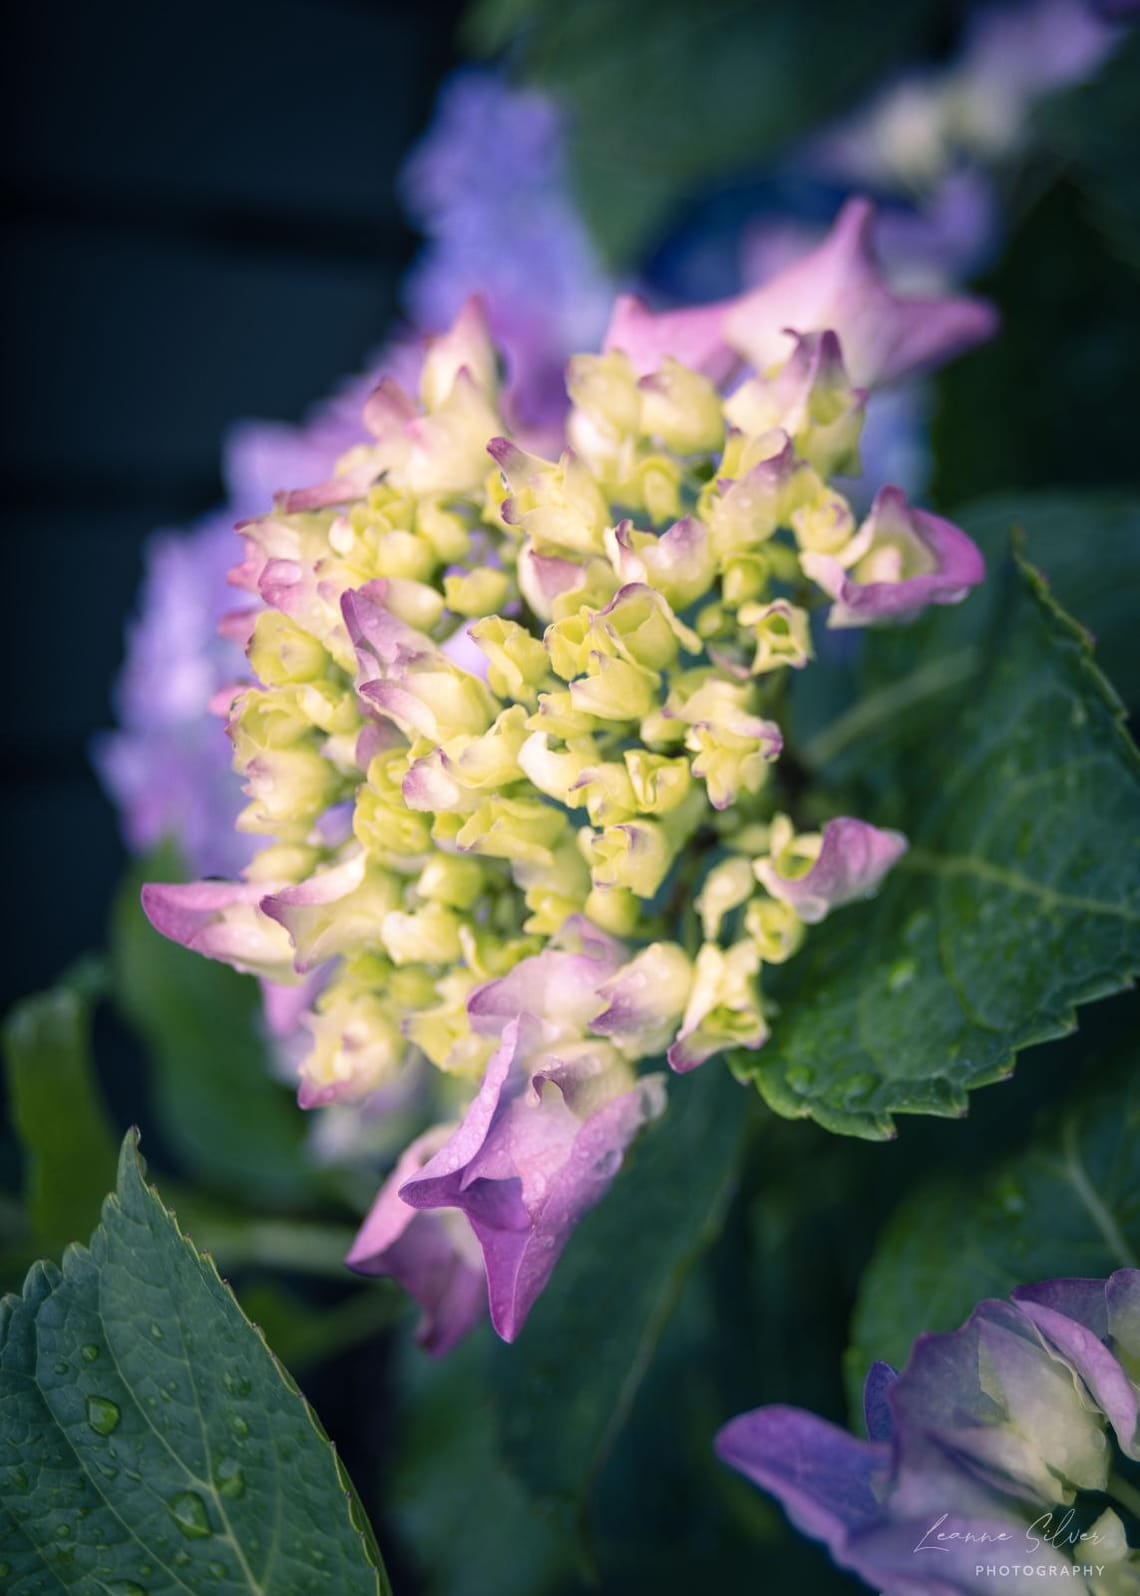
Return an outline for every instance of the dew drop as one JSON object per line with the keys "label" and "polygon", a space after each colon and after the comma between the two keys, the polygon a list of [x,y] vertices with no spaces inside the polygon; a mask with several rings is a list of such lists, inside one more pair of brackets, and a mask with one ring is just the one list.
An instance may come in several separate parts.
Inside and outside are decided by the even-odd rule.
{"label": "dew drop", "polygon": [[65,1523],[61,1523],[57,1528],[55,1532],[57,1538],[65,1540],[70,1538],[72,1532],[70,1526]]}
{"label": "dew drop", "polygon": [[164,1333],[161,1328],[157,1323],[152,1321],[149,1327],[149,1333],[154,1340],[159,1341],[164,1340]]}
{"label": "dew drop", "polygon": [[893,993],[903,990],[912,983],[917,971],[917,962],[912,958],[903,958],[895,962],[889,970],[887,980],[888,990]]}
{"label": "dew drop", "polygon": [[96,1396],[87,1398],[86,1411],[88,1425],[96,1433],[103,1436],[110,1435],[119,1424],[121,1415],[118,1406],[110,1400]]}
{"label": "dew drop", "polygon": [[191,1555],[183,1549],[179,1549],[174,1555],[172,1560],[177,1567],[184,1567],[191,1562]]}
{"label": "dew drop", "polygon": [[118,1468],[113,1465],[99,1465],[99,1470],[103,1477],[112,1481],[118,1477],[119,1472]]}
{"label": "dew drop", "polygon": [[227,1458],[220,1461],[215,1473],[215,1481],[220,1494],[228,1498],[235,1498],[244,1494],[245,1484],[243,1472],[236,1460]]}
{"label": "dew drop", "polygon": [[183,1534],[189,1538],[206,1538],[212,1533],[205,1505],[200,1496],[192,1492],[182,1492],[169,1499],[168,1507],[176,1523]]}
{"label": "dew drop", "polygon": [[89,1363],[93,1362],[98,1358],[100,1350],[96,1344],[85,1344],[81,1349],[81,1354],[84,1360]]}
{"label": "dew drop", "polygon": [[56,1374],[62,1376],[67,1374],[69,1369],[68,1363],[63,1360],[58,1360],[53,1367]]}
{"label": "dew drop", "polygon": [[231,1427],[233,1431],[238,1437],[243,1438],[249,1434],[249,1425],[247,1421],[239,1415],[234,1415],[231,1420]]}
{"label": "dew drop", "polygon": [[207,1564],[207,1570],[213,1579],[220,1579],[225,1577],[226,1569],[224,1565],[218,1562],[214,1561]]}
{"label": "dew drop", "polygon": [[133,1581],[127,1580],[118,1580],[110,1582],[104,1582],[102,1588],[110,1596],[147,1596],[145,1588]]}

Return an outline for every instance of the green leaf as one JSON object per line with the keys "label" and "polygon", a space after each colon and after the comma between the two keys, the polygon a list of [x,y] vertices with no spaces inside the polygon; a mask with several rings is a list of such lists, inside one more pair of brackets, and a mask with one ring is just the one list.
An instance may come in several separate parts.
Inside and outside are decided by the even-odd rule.
{"label": "green leaf", "polygon": [[577,0],[572,6],[550,0],[482,0],[467,26],[474,47],[493,51],[511,42],[523,76],[564,99],[573,113],[571,153],[577,188],[588,222],[604,251],[617,263],[633,260],[660,231],[672,208],[712,177],[725,179],[758,166],[823,118],[848,108],[854,97],[907,55],[935,8],[926,0],[880,8],[852,7],[843,0],[801,0],[797,6],[742,5],[739,0],[623,0]]}
{"label": "green leaf", "polygon": [[1135,643],[1136,592],[1140,590],[1140,495],[1108,492],[1058,494],[1054,492],[1009,494],[979,502],[952,513],[952,518],[979,543],[992,570],[1004,557],[1011,527],[1024,530],[1027,557],[1044,576],[1056,601],[1091,633],[1095,646],[1095,660],[1128,705],[1140,703],[1140,652]]}
{"label": "green leaf", "polygon": [[560,1579],[574,1564],[574,1547],[506,1467],[500,1452],[486,1369],[489,1327],[483,1327],[442,1359],[428,1359],[406,1337],[398,1355],[396,1384],[403,1405],[390,1490],[390,1510],[394,1528],[406,1543],[430,1596],[482,1596],[491,1588],[497,1596],[543,1596],[553,1589],[566,1590]]}
{"label": "green leaf", "polygon": [[671,1082],[670,1106],[663,1120],[643,1132],[608,1198],[581,1221],[516,1345],[494,1348],[492,1369],[506,1460],[536,1496],[581,1507],[620,1429],[693,1264],[716,1237],[743,1155],[751,1104],[725,1070],[709,1069]]}
{"label": "green leaf", "polygon": [[845,656],[833,661],[825,656],[792,683],[792,730],[796,755],[814,771],[833,767],[828,774],[862,772],[883,756],[891,763],[885,777],[880,770],[879,787],[887,787],[899,765],[904,779],[907,759],[922,757],[932,720],[951,712],[981,677],[987,664],[985,641],[999,627],[1008,584],[1003,581],[1011,534],[1022,537],[1028,559],[1045,579],[1055,600],[1089,632],[1096,661],[1128,705],[1140,703],[1140,654],[1134,646],[1134,591],[1140,584],[1140,498],[1135,493],[1024,493],[1000,495],[952,510],[949,516],[980,545],[990,574],[985,584],[960,605],[931,610],[913,625],[870,633],[858,679]]}
{"label": "green leaf", "polygon": [[344,1470],[303,1397],[246,1320],[210,1262],[199,1255],[145,1181],[133,1133],[123,1143],[116,1193],[108,1199],[89,1248],[68,1247],[61,1269],[47,1262],[33,1266],[21,1297],[5,1298],[0,1315],[0,1537],[12,1593],[39,1590],[46,1572],[58,1588],[92,1596],[171,1596],[175,1593],[276,1596],[331,1590],[353,1596],[390,1591],[380,1557]]}
{"label": "green leaf", "polygon": [[871,1360],[884,1359],[901,1369],[917,1334],[956,1328],[983,1297],[1004,1297],[1017,1285],[1064,1275],[1098,1277],[1140,1261],[1140,1057],[1134,1046],[1105,1080],[1098,1068],[1096,1090],[1083,1092],[1052,1116],[1027,1147],[979,1179],[976,1172],[965,1172],[927,1184],[908,1197],[885,1228],[861,1283],[847,1359],[853,1410],[858,1408],[862,1383]]}
{"label": "green leaf", "polygon": [[1140,175],[1133,155],[1140,133],[1136,86],[1140,63],[1140,38],[1131,30],[1095,78],[1045,102],[1037,118],[1037,135],[1069,164],[1071,175],[1083,191],[1088,211],[1123,260],[1134,269],[1140,268]]}
{"label": "green leaf", "polygon": [[[905,831],[913,844],[873,905],[848,907],[811,932],[805,950],[770,982],[779,1010],[765,1051],[737,1064],[776,1110],[791,1117],[812,1115],[828,1129],[875,1138],[891,1134],[895,1113],[961,1114],[970,1089],[999,1080],[1011,1070],[1017,1050],[1072,1029],[1075,1005],[1121,990],[1140,963],[1140,880],[1134,866],[1140,805],[1140,763],[1120,724],[1119,704],[1092,662],[1085,636],[1060,612],[1036,574],[1019,560],[998,610],[999,631],[981,674],[961,702],[928,714],[923,741],[896,760],[876,748],[859,813]],[[908,646],[897,638],[885,641],[895,651]]]}
{"label": "green leaf", "polygon": [[117,1158],[117,1138],[111,1125],[93,1067],[90,1037],[95,988],[90,965],[49,992],[23,1000],[9,1015],[2,1034],[13,1117],[26,1160],[24,1186],[34,1250],[45,1253],[58,1252],[76,1235],[88,1233],[97,1220],[102,1199],[113,1182]]}
{"label": "green leaf", "polygon": [[1108,249],[1102,235],[1089,226],[1085,198],[1073,182],[1064,181],[1044,192],[1018,225],[994,270],[973,287],[996,304],[1001,316],[1001,335],[938,373],[931,439],[936,509],[1011,490],[1067,488],[1093,491],[1136,481],[1135,375],[1140,363],[1140,317],[1136,316],[1137,280]]}
{"label": "green leaf", "polygon": [[168,942],[149,925],[138,902],[141,881],[171,879],[177,872],[168,856],[153,856],[127,878],[116,902],[112,924],[113,995],[124,1014],[149,1046],[155,1071],[155,1096],[164,1134],[191,1171],[209,1184],[250,1200],[284,1204],[301,1198],[311,1186],[302,1153],[304,1118],[282,1085],[272,1078],[268,1050],[263,1042],[258,989],[253,979]]}

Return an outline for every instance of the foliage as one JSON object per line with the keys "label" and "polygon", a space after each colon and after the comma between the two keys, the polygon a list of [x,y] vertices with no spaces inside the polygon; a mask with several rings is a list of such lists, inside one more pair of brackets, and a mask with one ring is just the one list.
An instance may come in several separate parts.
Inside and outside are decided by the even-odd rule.
{"label": "foliage", "polygon": [[[902,825],[912,850],[861,922],[830,921],[773,991],[783,1020],[763,1054],[738,1064],[778,1113],[813,1116],[830,1129],[874,1137],[890,1135],[896,1113],[961,1114],[969,1090],[1005,1077],[1018,1049],[1070,1029],[1075,1005],[1122,988],[1140,960],[1138,881],[1122,865],[1131,856],[1140,804],[1140,763],[1120,724],[1119,702],[1093,664],[1085,638],[1052,601],[1038,575],[1019,560],[978,673],[955,702],[927,711],[922,756],[909,741],[896,750],[873,749],[873,777],[893,810],[875,818]],[[917,629],[913,639],[888,638],[898,681],[898,651],[913,651],[914,668],[930,666],[929,635]]]}
{"label": "foliage", "polygon": [[0,1517],[6,1576],[21,1590],[48,1567],[61,1587],[134,1596],[140,1591],[210,1590],[299,1596],[301,1591],[387,1592],[389,1588],[378,1551],[341,1465],[296,1387],[243,1316],[212,1265],[181,1235],[173,1217],[145,1183],[133,1135],[123,1145],[117,1184],[88,1248],[70,1246],[61,1265],[36,1263],[20,1297],[5,1297],[0,1322]]}
{"label": "foliage", "polygon": [[848,1360],[853,1410],[870,1361],[880,1358],[901,1369],[917,1334],[955,1329],[983,1297],[1003,1297],[1020,1284],[1065,1275],[1103,1277],[1122,1267],[1140,1267],[1140,1081],[1134,1046],[1092,1076],[1088,1086],[1059,1105],[1026,1147],[987,1170],[983,1181],[961,1169],[920,1186],[907,1197],[884,1230],[861,1280]]}
{"label": "foliage", "polygon": [[912,48],[935,8],[928,0],[911,0],[893,7],[854,8],[837,0],[807,0],[798,6],[748,5],[719,0],[695,8],[688,0],[627,0],[620,8],[597,0],[566,6],[547,0],[482,0],[468,17],[467,34],[477,50],[489,54],[512,42],[522,76],[564,98],[574,113],[572,160],[579,198],[594,235],[614,261],[625,264],[659,235],[672,210],[701,183],[765,161],[819,122],[845,108]]}

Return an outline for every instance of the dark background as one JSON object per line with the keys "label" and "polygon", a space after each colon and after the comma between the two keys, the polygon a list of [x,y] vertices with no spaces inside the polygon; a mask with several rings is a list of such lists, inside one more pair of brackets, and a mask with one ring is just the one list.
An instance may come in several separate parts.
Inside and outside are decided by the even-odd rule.
{"label": "dark background", "polygon": [[399,162],[430,119],[436,85],[453,64],[452,42],[461,5],[321,0],[119,0],[112,6],[56,2],[12,8],[3,55],[3,491],[5,718],[2,833],[12,935],[4,962],[2,1004],[52,981],[64,964],[102,941],[108,905],[125,860],[112,811],[88,762],[91,733],[111,723],[110,687],[122,656],[123,624],[136,599],[143,541],[156,527],[182,525],[221,502],[220,443],[227,425],[245,415],[294,421],[380,342],[397,307],[397,285],[416,247],[393,194]]}

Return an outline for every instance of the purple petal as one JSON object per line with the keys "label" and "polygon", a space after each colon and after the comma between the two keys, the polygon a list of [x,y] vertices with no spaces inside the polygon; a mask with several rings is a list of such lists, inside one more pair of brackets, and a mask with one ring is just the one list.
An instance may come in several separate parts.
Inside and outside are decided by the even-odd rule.
{"label": "purple petal", "polygon": [[574,953],[554,947],[521,962],[506,976],[475,988],[466,1004],[473,1029],[482,1035],[505,1035],[504,1024],[524,1013],[542,1020],[547,1036],[554,1032],[561,1037],[581,1037],[591,1020],[608,1006],[599,990],[626,962],[627,954],[623,945],[578,915],[568,920],[561,934],[580,937],[580,951]]}
{"label": "purple petal", "polygon": [[[1109,1335],[1106,1281],[1079,1279],[1060,1279],[1018,1289],[1012,1294],[1015,1301],[1081,1378],[1115,1430],[1122,1450],[1131,1458],[1140,1462],[1140,1393],[1106,1343]],[[1140,1271],[1119,1271],[1123,1275],[1134,1275],[1140,1282]]]}
{"label": "purple petal", "polygon": [[621,1164],[623,1153],[640,1126],[663,1109],[659,1079],[648,1077],[580,1120],[569,1106],[573,1098],[573,1066],[549,1069],[532,1083],[523,1060],[536,1041],[537,1029],[529,1017],[509,1021],[474,1102],[450,1139],[401,1190],[403,1200],[416,1209],[459,1208],[465,1214],[483,1250],[492,1323],[503,1340],[514,1340],[549,1277],[578,1219],[602,1197]]}
{"label": "purple petal", "polygon": [[960,296],[902,299],[889,289],[875,259],[871,236],[874,223],[874,209],[864,198],[848,201],[823,244],[767,283],[724,305],[723,334],[730,345],[760,371],[782,359],[786,353],[785,328],[802,334],[832,330],[839,336],[844,363],[853,383],[860,387],[878,386],[941,362],[995,334],[997,315],[985,302]]}
{"label": "purple petal", "polygon": [[417,1336],[420,1345],[437,1356],[447,1352],[472,1328],[482,1314],[486,1295],[485,1277],[473,1239],[465,1245],[465,1222],[458,1216],[419,1212],[403,1201],[398,1191],[428,1160],[452,1129],[445,1126],[427,1131],[405,1150],[377,1197],[345,1261],[350,1268],[363,1275],[392,1277],[417,1301],[423,1311]]}
{"label": "purple petal", "polygon": [[872,895],[888,872],[909,847],[901,833],[875,827],[856,818],[840,817],[825,823],[819,856],[806,874],[790,879],[780,874],[772,862],[763,860],[756,865],[757,875],[770,894],[789,904],[806,923],[819,923],[832,908]]}
{"label": "purple petal", "polygon": [[719,383],[726,382],[740,362],[725,338],[725,313],[733,301],[724,301],[658,313],[651,312],[640,299],[630,295],[619,295],[616,299],[603,343],[603,352],[619,349],[629,358],[639,376],[657,372],[667,356]]}
{"label": "purple petal", "polygon": [[930,569],[894,580],[859,580],[830,555],[801,554],[801,563],[806,573],[837,601],[829,624],[847,626],[910,618],[930,604],[958,604],[985,576],[985,562],[975,543],[951,522],[909,505],[901,489],[886,486],[877,494],[870,515],[857,536],[869,539],[868,560],[873,560],[878,540],[903,540]]}
{"label": "purple petal", "polygon": [[785,1406],[771,1406],[741,1415],[719,1430],[715,1443],[716,1455],[780,1501],[795,1526],[837,1552],[852,1533],[869,1527],[881,1517],[878,1491],[887,1474],[891,1454],[888,1446],[856,1440],[846,1432],[808,1412]]}
{"label": "purple petal", "polygon": [[260,910],[261,900],[280,887],[266,882],[225,882],[209,880],[185,884],[144,884],[141,893],[142,908],[153,926],[165,937],[207,957],[228,963],[238,970],[288,981],[293,969],[291,948],[287,934]]}
{"label": "purple petal", "polygon": [[869,1439],[873,1442],[887,1442],[891,1440],[894,1429],[894,1421],[888,1398],[890,1392],[898,1378],[897,1371],[889,1364],[883,1361],[876,1361],[870,1367],[865,1383],[863,1397],[864,1417]]}

